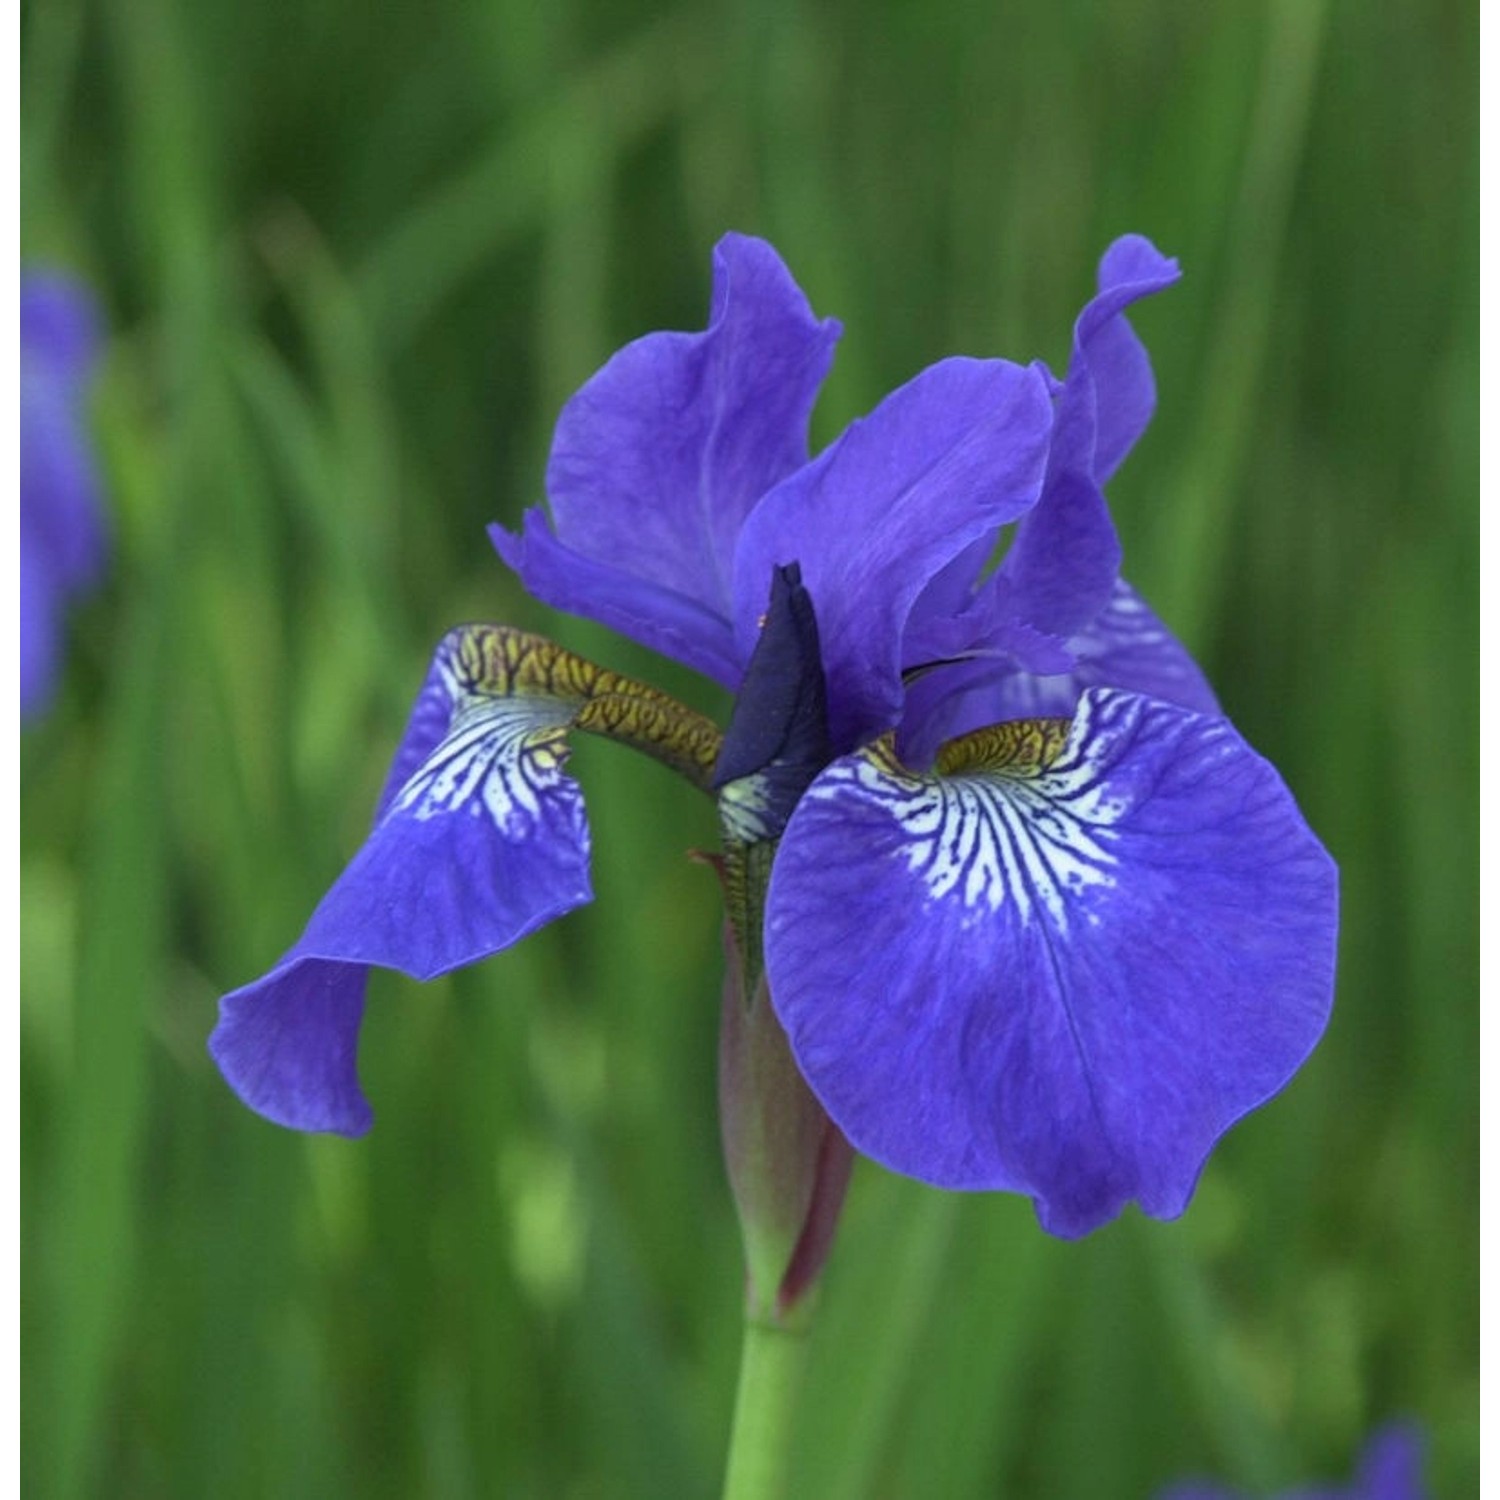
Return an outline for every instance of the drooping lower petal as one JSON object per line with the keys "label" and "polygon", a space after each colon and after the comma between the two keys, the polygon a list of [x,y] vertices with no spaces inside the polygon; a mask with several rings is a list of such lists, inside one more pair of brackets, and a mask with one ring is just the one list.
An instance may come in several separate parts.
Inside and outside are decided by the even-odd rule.
{"label": "drooping lower petal", "polygon": [[1087,691],[1073,720],[1004,724],[944,748],[934,775],[908,773],[879,745],[837,761],[811,787],[787,826],[771,880],[766,917],[766,959],[772,997],[809,1084],[855,1147],[895,1170],[944,1187],[1027,1192],[1050,1232],[1075,1237],[1111,1220],[1132,1198],[1154,1218],[1180,1214],[1216,1139],[1285,1084],[1322,1034],[1332,999],[1337,873],[1274,771],[1223,721],[1122,692]]}
{"label": "drooping lower petal", "polygon": [[210,1047],[226,1078],[246,1102],[276,1122],[304,1129],[360,1133],[370,1121],[353,1067],[367,971],[374,964],[426,980],[498,952],[590,898],[588,831],[580,789],[563,771],[569,728],[600,734],[644,751],[707,790],[722,738],[711,723],[655,690],[594,665],[536,636],[502,627],[469,625],[450,632],[440,643],[396,754],[369,838],[318,906],[302,936],[271,973],[225,998]]}
{"label": "drooping lower petal", "polygon": [[368,970],[366,965],[290,956],[267,976],[224,997],[219,1022],[209,1041],[209,1050],[232,1088],[249,1107],[276,1124],[295,1129],[355,1136],[368,1132],[373,1116],[359,1083],[356,1064],[359,1027],[363,1014]]}
{"label": "drooping lower petal", "polygon": [[565,737],[586,697],[577,684],[555,676],[547,658],[564,655],[540,639],[497,627],[465,627],[451,632],[441,643],[394,760],[395,776],[420,754],[422,758],[397,788],[388,788],[371,835],[317,908],[293,954],[395,968],[419,979],[432,978],[500,950],[591,896],[588,877],[589,838],[580,789],[561,769],[568,755]]}
{"label": "drooping lower petal", "polygon": [[542,925],[591,899],[588,831],[578,785],[562,773],[561,727],[538,715],[485,712],[469,705],[456,714],[450,732],[400,791],[368,839],[316,909],[302,937],[268,976],[225,997],[209,1047],[229,1083],[248,1105],[279,1124],[305,1130],[360,1134],[369,1128],[371,1114],[358,1085],[355,1060],[368,968],[381,965],[426,980],[499,952]]}
{"label": "drooping lower petal", "polygon": [[1051,424],[1051,403],[1041,374],[1006,362],[951,359],[935,364],[890,396],[815,459],[772,491],[751,514],[740,537],[735,566],[735,632],[742,658],[753,650],[773,568],[798,560],[818,617],[828,686],[831,736],[835,745],[849,746],[896,723],[901,701],[902,634],[913,605],[927,583],[977,543],[1036,503]]}
{"label": "drooping lower petal", "polygon": [[501,950],[543,923],[590,899],[588,834],[579,788],[561,769],[566,752],[561,738],[578,711],[577,697],[549,692],[517,670],[517,633],[473,627],[452,631],[440,645],[394,761],[392,778],[409,773],[386,793],[372,834],[319,905],[300,940],[270,974],[226,997],[209,1047],[227,1079],[248,1105],[283,1125],[353,1134],[368,1128],[369,1113],[354,1074],[354,1057],[368,965],[383,965],[425,979]]}
{"label": "drooping lower petal", "polygon": [[560,768],[567,756],[562,725],[530,713],[471,708],[456,717],[448,735],[399,792],[375,829],[316,910],[296,949],[298,953],[395,968],[420,980],[430,979],[502,950],[550,920],[591,899],[588,871],[589,838],[580,789]]}

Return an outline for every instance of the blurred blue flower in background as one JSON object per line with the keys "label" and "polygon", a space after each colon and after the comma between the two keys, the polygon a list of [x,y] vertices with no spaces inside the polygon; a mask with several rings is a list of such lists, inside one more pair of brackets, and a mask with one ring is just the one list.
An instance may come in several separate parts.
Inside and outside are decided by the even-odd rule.
{"label": "blurred blue flower in background", "polygon": [[29,272],[22,275],[20,325],[20,559],[21,713],[34,716],[50,702],[60,668],[65,609],[70,600],[94,585],[102,573],[107,545],[99,479],[87,432],[86,395],[99,344],[97,316],[91,297],[80,284],[57,272]]}
{"label": "blurred blue flower in background", "polygon": [[[1426,1500],[1428,1493],[1422,1477],[1424,1443],[1420,1430],[1412,1423],[1391,1424],[1374,1433],[1365,1449],[1355,1478],[1348,1485],[1299,1486],[1283,1493],[1279,1500]],[[1209,1483],[1191,1482],[1175,1485],[1160,1495],[1159,1500],[1246,1500],[1239,1492]]]}
{"label": "blurred blue flower in background", "polygon": [[[1151,368],[1124,309],[1177,279],[1177,267],[1139,235],[1118,240],[1101,261],[1098,292],[1077,319],[1067,377],[1001,360],[947,359],[921,372],[809,461],[807,422],[836,338],[765,242],[729,235],[717,249],[708,329],[647,335],[618,352],[563,408],[547,473],[551,515],[529,511],[520,537],[492,528],[496,547],[534,595],[601,622],[738,691],[764,629],[774,578],[805,600],[816,650],[829,759],[795,806],[757,824],[759,781],[724,788],[726,838],[777,845],[764,902],[764,958],[771,999],[810,1090],[855,1148],[896,1170],[940,1186],[1026,1192],[1051,1232],[1078,1236],[1114,1217],[1132,1199],[1157,1218],[1180,1214],[1219,1135],[1283,1086],[1321,1036],[1332,999],[1337,873],[1276,773],[1232,729],[1190,657],[1119,576],[1120,548],[1102,490],[1155,409]],[[441,645],[390,772],[375,830],[276,970],[226,998],[211,1046],[228,1080],[251,1106],[285,1125],[359,1133],[371,1119],[354,1067],[368,964],[428,978],[492,953],[590,898],[588,831],[579,787],[561,771],[568,728],[598,730],[672,760],[705,790],[715,785],[716,729],[670,700],[513,630],[467,626]],[[791,699],[809,671],[791,652]],[[989,565],[1012,523],[1016,533],[998,566]],[[741,744],[758,738],[737,713]]]}

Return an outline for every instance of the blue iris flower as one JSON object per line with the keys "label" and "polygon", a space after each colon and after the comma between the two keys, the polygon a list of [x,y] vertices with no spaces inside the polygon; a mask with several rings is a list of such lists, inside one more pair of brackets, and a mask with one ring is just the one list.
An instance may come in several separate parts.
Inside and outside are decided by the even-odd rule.
{"label": "blue iris flower", "polygon": [[[1337,875],[1278,776],[1231,728],[1189,656],[1119,575],[1120,549],[1102,491],[1155,408],[1151,367],[1124,310],[1177,279],[1177,266],[1138,235],[1119,240],[1102,259],[1098,293],[1078,317],[1066,376],[997,359],[947,359],[923,371],[810,459],[807,423],[840,329],[818,318],[771,246],[733,235],[717,246],[708,328],[644,336],[617,353],[563,408],[547,472],[550,515],[530,510],[518,535],[491,528],[500,555],[538,599],[601,622],[738,692],[761,637],[774,586],[799,581],[819,659],[821,767],[782,818],[764,903],[763,958],[772,1000],[807,1084],[854,1147],[896,1170],[942,1186],[1027,1192],[1049,1231],[1077,1236],[1134,1201],[1159,1218],[1180,1214],[1215,1140],[1287,1081],[1320,1037],[1331,1004]],[[493,953],[590,898],[588,831],[579,787],[562,769],[569,729],[598,730],[650,750],[711,790],[718,731],[660,695],[502,626],[452,631],[439,648],[392,766],[371,835],[276,969],[226,998],[211,1047],[228,1080],[252,1107],[287,1126],[358,1134],[371,1122],[354,1066],[368,965],[428,978]]]}
{"label": "blue iris flower", "polygon": [[[1396,1423],[1383,1428],[1372,1436],[1363,1454],[1356,1474],[1350,1485],[1300,1486],[1283,1493],[1280,1500],[1425,1500],[1429,1493],[1422,1479],[1423,1440],[1420,1431],[1410,1423]],[[1245,1500],[1239,1493],[1211,1483],[1190,1482],[1173,1486],[1161,1494],[1160,1500]]]}
{"label": "blue iris flower", "polygon": [[26,718],[43,711],[53,695],[59,671],[66,605],[97,582],[103,567],[107,543],[98,477],[86,430],[86,395],[100,342],[93,303],[78,283],[56,273],[31,272],[22,275],[20,314],[20,551],[21,713]]}

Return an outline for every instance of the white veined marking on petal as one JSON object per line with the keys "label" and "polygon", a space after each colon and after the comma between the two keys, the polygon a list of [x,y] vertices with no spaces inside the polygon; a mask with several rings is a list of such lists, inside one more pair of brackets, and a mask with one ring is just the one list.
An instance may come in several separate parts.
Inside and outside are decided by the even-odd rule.
{"label": "white veined marking on petal", "polygon": [[1113,827],[1127,811],[1127,799],[1107,789],[1100,771],[1127,705],[1102,698],[1081,708],[1066,748],[1047,770],[1034,776],[970,773],[949,778],[896,776],[864,755],[837,768],[808,795],[824,800],[852,799],[880,804],[905,836],[890,852],[923,880],[931,900],[955,899],[966,909],[966,924],[1010,902],[1025,925],[1043,912],[1057,929],[1066,932],[1078,898],[1091,888],[1114,885]]}
{"label": "white veined marking on petal", "polygon": [[448,734],[396,795],[391,812],[407,811],[420,822],[467,807],[472,816],[487,815],[501,835],[515,842],[528,836],[541,814],[541,797],[559,782],[562,757],[551,743],[527,744],[538,730],[565,724],[569,713],[557,704],[476,694],[450,664],[443,663],[443,677],[451,699],[457,703]]}

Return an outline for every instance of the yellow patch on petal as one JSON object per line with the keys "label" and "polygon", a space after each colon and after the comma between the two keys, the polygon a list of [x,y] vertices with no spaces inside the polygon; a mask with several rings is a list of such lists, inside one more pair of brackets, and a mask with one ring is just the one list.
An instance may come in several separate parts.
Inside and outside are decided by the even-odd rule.
{"label": "yellow patch on petal", "polygon": [[936,765],[939,774],[947,776],[974,771],[989,771],[1007,775],[1034,776],[1048,769],[1060,756],[1067,742],[1072,721],[1065,718],[1017,720],[988,726],[947,742],[938,751]]}
{"label": "yellow patch on petal", "polygon": [[653,687],[597,665],[540,636],[502,626],[475,625],[457,630],[450,663],[456,699],[481,698],[538,699],[572,708],[568,726],[626,744],[675,769],[707,793],[721,742],[721,733],[711,721]]}

